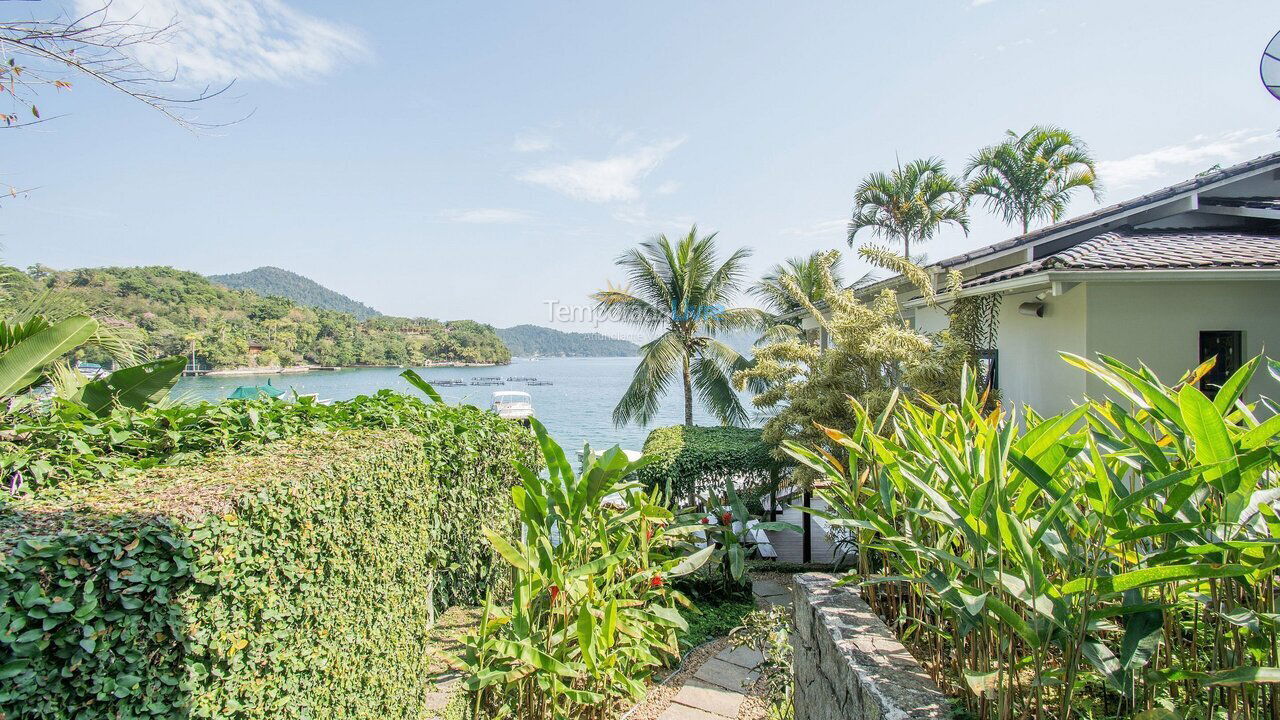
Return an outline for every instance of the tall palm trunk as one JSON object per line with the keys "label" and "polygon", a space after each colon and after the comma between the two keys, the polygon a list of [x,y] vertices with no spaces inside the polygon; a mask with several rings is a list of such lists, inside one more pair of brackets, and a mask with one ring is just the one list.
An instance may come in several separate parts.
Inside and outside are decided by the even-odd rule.
{"label": "tall palm trunk", "polygon": [[682,367],[684,396],[685,422],[686,427],[693,427],[693,407],[692,388],[690,366],[690,355],[686,352],[683,357],[683,363]]}

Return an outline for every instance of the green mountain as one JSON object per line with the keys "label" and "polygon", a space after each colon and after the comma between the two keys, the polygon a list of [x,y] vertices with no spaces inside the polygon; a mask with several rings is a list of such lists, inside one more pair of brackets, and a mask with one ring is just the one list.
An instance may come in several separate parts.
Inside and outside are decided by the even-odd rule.
{"label": "green mountain", "polygon": [[497,329],[496,333],[515,356],[527,357],[535,355],[546,356],[599,357],[634,356],[638,354],[639,347],[632,343],[596,333],[565,332],[538,326],[525,324],[503,329]]}
{"label": "green mountain", "polygon": [[[511,354],[490,326],[468,320],[442,322],[434,319],[375,316],[362,321],[350,313],[304,306],[281,296],[263,296],[251,291],[230,289],[198,274],[166,267],[92,268],[60,271],[37,265],[30,273],[0,265],[0,317],[6,316],[46,292],[68,307],[84,307],[135,337],[138,348],[149,357],[187,353],[194,338],[198,358],[215,368],[314,364],[328,366],[384,365],[421,365],[431,362],[507,363]],[[82,359],[93,361],[102,360],[92,348]]]}
{"label": "green mountain", "polygon": [[277,267],[265,266],[239,273],[207,276],[211,281],[237,290],[250,290],[262,296],[278,296],[286,298],[301,306],[349,313],[362,321],[381,314],[377,311],[364,304],[323,286],[308,278]]}

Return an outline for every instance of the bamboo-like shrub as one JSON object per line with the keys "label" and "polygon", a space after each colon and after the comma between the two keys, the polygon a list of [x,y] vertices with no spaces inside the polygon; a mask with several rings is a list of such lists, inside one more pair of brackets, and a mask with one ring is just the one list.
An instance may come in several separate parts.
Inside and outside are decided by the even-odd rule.
{"label": "bamboo-like shrub", "polygon": [[[1280,650],[1277,640],[1280,551],[1280,441],[1280,417],[1268,402],[1246,403],[1242,398],[1264,362],[1254,357],[1209,398],[1198,386],[1210,362],[1167,387],[1147,367],[1134,368],[1102,355],[1098,361],[1063,355],[1107,385],[1111,398],[1095,398],[1060,416],[1042,418],[1028,410],[1020,420],[998,406],[990,413],[972,388],[965,388],[958,403],[900,400],[875,417],[855,403],[856,423],[848,432],[825,429],[844,457],[790,443],[787,452],[825,477],[830,521],[857,533],[858,565],[845,581],[860,584],[870,604],[890,622],[939,681],[981,718],[1103,717],[1182,718],[1280,718]],[[1270,373],[1280,381],[1280,364],[1268,360]]]}

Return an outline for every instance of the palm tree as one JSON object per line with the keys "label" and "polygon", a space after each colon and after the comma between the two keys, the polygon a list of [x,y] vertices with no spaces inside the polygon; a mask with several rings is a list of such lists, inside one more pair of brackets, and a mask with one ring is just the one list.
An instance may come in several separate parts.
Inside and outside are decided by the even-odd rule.
{"label": "palm tree", "polygon": [[986,206],[998,212],[1006,223],[1020,223],[1024,234],[1028,232],[1032,223],[1041,220],[1055,222],[1062,218],[1072,194],[1081,189],[1088,189],[1097,200],[1100,195],[1100,187],[1096,177],[1095,161],[1082,141],[1069,131],[1056,126],[1036,125],[1020,136],[1008,130],[1004,142],[984,148],[971,158],[965,170],[966,190],[971,197],[984,196]]}
{"label": "palm tree", "polygon": [[661,234],[620,256],[616,263],[627,271],[628,287],[603,289],[592,296],[600,309],[646,331],[661,331],[661,336],[641,347],[641,360],[630,385],[613,411],[613,421],[618,427],[633,421],[644,426],[652,419],[671,381],[679,375],[684,392],[685,426],[692,426],[693,391],[722,424],[745,425],[748,417],[731,385],[731,373],[748,365],[737,352],[711,337],[718,332],[762,326],[764,315],[758,308],[725,308],[744,280],[744,261],[751,253],[746,248],[735,251],[722,263],[718,263],[714,234],[698,237],[696,224],[687,235],[674,241]]}
{"label": "palm tree", "polygon": [[[785,315],[802,308],[788,284],[814,305],[824,299],[826,286],[822,276],[827,253],[816,251],[805,257],[792,257],[770,269],[749,291],[759,298],[777,315]],[[840,268],[840,257],[837,252],[829,267],[833,283],[836,288],[843,286]]]}
{"label": "palm tree", "polygon": [[853,215],[849,224],[848,241],[852,247],[856,233],[869,227],[875,235],[903,242],[903,258],[910,261],[910,245],[913,240],[919,242],[931,239],[945,224],[956,224],[968,233],[967,201],[959,180],[947,174],[942,160],[935,158],[916,160],[888,172],[873,172],[860,183],[855,194]]}

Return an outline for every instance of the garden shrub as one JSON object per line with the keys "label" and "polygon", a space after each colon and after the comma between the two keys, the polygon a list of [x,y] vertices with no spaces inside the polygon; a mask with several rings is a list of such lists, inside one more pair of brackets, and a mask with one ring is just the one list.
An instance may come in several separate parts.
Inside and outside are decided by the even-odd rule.
{"label": "garden shrub", "polygon": [[645,442],[643,453],[660,459],[636,473],[636,478],[647,487],[658,487],[671,498],[691,499],[695,494],[722,493],[727,479],[736,479],[738,488],[745,498],[757,497],[762,490],[772,487],[772,480],[781,470],[781,463],[772,456],[771,448],[761,443],[761,430],[757,428],[715,427],[689,427],[680,425],[657,428],[651,432]]}
{"label": "garden shrub", "polygon": [[257,455],[223,456],[195,466],[159,468],[104,484],[17,501],[0,510],[0,718],[135,718],[139,717],[344,718],[415,717],[422,711],[430,662],[426,647],[435,609],[451,602],[477,602],[491,583],[494,557],[478,528],[511,529],[515,520],[506,504],[514,459],[529,459],[513,436],[521,430],[472,408],[440,407],[427,413],[434,432],[371,430],[317,433],[273,444]]}

